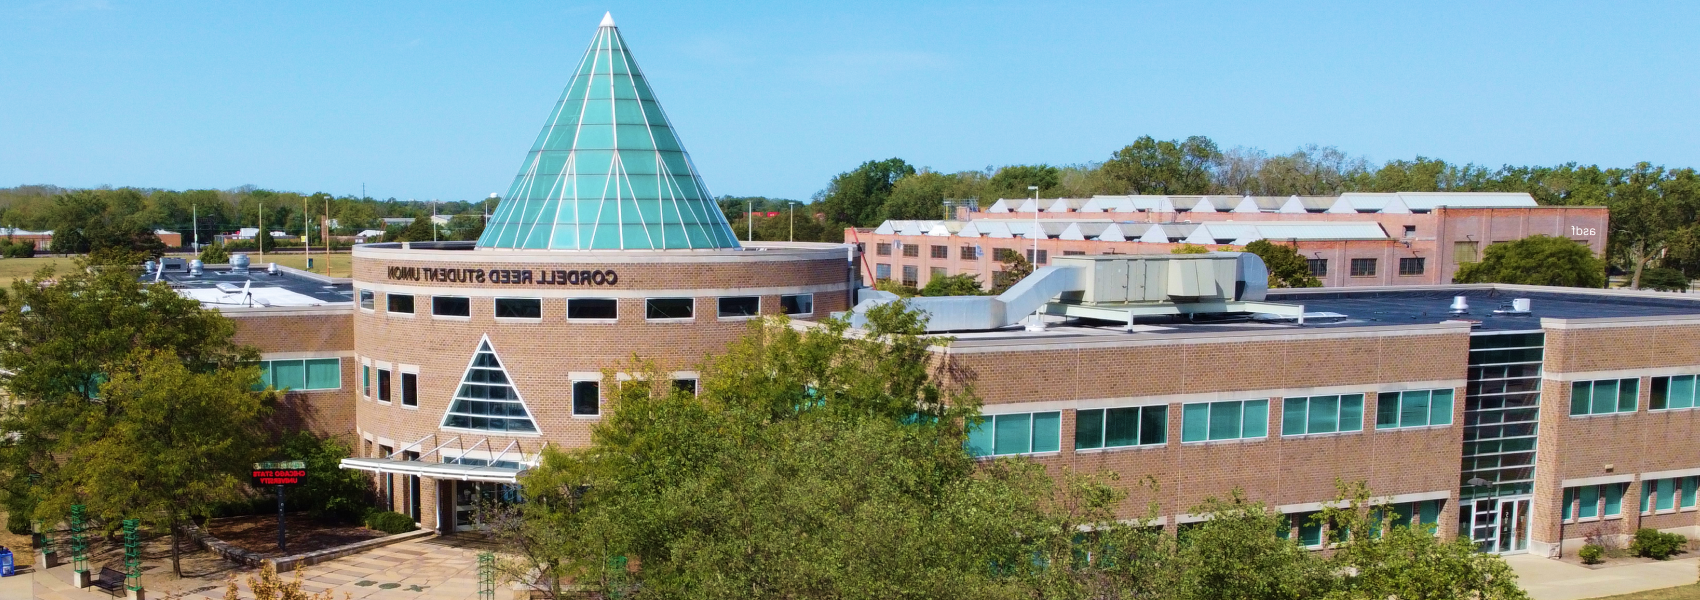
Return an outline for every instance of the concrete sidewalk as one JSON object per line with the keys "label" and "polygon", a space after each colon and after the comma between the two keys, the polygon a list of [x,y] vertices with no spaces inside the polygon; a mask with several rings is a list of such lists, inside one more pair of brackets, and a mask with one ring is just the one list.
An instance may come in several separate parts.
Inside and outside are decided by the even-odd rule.
{"label": "concrete sidewalk", "polygon": [[1518,575],[1519,584],[1527,591],[1533,600],[1576,600],[1616,595],[1696,583],[1699,557],[1619,566],[1600,569],[1593,569],[1527,554],[1506,556],[1505,560]]}

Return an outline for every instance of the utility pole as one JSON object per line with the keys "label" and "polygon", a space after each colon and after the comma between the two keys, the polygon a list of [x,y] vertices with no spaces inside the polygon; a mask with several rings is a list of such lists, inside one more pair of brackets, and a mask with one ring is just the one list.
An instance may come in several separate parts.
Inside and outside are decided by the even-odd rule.
{"label": "utility pole", "polygon": [[193,248],[197,253],[199,252],[198,233],[198,206],[194,203],[192,203],[192,219],[193,243],[192,241]]}
{"label": "utility pole", "polygon": [[435,223],[435,218],[437,214],[437,199],[432,199],[432,207],[431,228],[433,235],[433,242],[437,241],[437,227]]}
{"label": "utility pole", "polygon": [[746,241],[753,241],[753,221],[754,217],[753,208],[753,200],[747,200],[747,209],[746,213],[747,225],[747,237]]}
{"label": "utility pole", "polygon": [[304,253],[304,266],[311,271],[310,216],[310,199],[304,196],[303,201],[303,231]]}
{"label": "utility pole", "polygon": [[259,201],[258,219],[259,223],[258,231],[255,237],[256,242],[259,249],[260,262],[264,262],[264,252],[263,241],[266,233],[263,223],[263,201]]}
{"label": "utility pole", "polygon": [[794,220],[796,201],[789,201],[790,215],[790,226],[789,241],[794,242]]}

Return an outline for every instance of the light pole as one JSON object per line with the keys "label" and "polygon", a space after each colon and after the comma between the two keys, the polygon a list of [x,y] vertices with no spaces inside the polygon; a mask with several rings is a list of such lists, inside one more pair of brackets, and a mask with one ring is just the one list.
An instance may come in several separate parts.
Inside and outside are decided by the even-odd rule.
{"label": "light pole", "polygon": [[746,241],[753,241],[753,200],[747,200],[746,221],[747,219],[747,232]]}
{"label": "light pole", "polygon": [[791,200],[787,200],[790,212],[790,224],[789,241],[793,242],[795,241],[794,236],[795,224],[794,220],[795,212],[795,207],[799,201]]}

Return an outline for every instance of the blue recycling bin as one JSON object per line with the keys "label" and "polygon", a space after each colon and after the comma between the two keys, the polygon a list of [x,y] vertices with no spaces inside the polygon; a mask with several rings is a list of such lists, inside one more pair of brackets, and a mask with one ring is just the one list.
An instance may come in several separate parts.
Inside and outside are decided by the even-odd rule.
{"label": "blue recycling bin", "polygon": [[13,553],[8,549],[0,548],[0,577],[9,577],[15,575],[15,565]]}

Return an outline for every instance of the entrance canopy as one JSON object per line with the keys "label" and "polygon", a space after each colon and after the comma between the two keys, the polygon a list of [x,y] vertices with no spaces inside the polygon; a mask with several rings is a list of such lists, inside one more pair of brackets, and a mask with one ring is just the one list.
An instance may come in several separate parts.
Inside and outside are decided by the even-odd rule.
{"label": "entrance canopy", "polygon": [[[432,434],[382,457],[365,458],[361,457],[341,459],[340,468],[368,471],[376,473],[411,475],[451,480],[517,483],[517,476],[529,467],[516,440],[510,442],[498,453],[494,453],[485,458],[469,457],[468,453],[483,447],[487,451],[491,449],[488,438],[479,438],[467,447],[460,436],[453,436],[412,457],[407,456],[429,441],[436,442],[438,435]],[[460,452],[452,458],[441,452],[453,444]],[[432,454],[437,454],[440,462],[428,462]]]}

